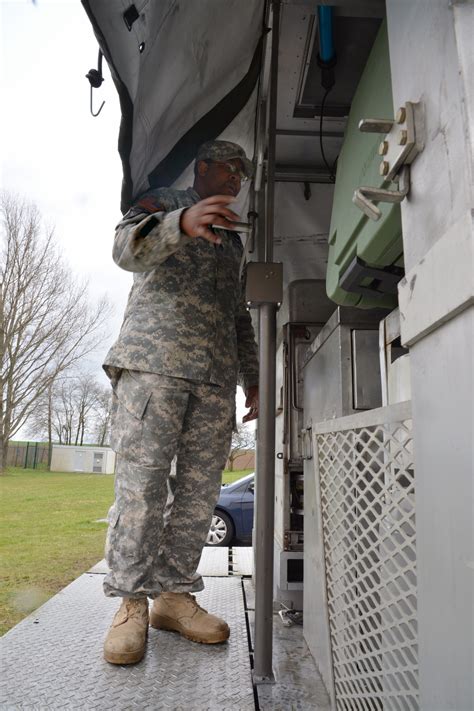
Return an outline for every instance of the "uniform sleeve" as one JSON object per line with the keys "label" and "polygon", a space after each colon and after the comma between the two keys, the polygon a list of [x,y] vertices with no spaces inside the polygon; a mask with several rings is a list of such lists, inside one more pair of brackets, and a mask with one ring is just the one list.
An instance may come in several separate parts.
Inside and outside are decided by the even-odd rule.
{"label": "uniform sleeve", "polygon": [[249,388],[258,384],[259,374],[258,353],[254,331],[250,314],[246,307],[245,298],[245,277],[243,278],[241,294],[238,311],[236,317],[237,345],[238,351],[239,373],[238,383],[243,389],[246,394]]}
{"label": "uniform sleeve", "polygon": [[184,208],[177,209],[170,211],[165,211],[166,206],[155,201],[150,198],[144,198],[127,213],[116,229],[113,251],[113,259],[118,266],[127,271],[134,272],[148,272],[163,262],[191,239],[180,230],[180,218]]}

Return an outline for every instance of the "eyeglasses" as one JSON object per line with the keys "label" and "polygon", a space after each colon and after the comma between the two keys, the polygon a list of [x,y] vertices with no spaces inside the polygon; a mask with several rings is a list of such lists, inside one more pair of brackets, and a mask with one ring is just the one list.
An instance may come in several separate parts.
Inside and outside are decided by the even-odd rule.
{"label": "eyeglasses", "polygon": [[205,162],[223,166],[229,174],[238,175],[240,176],[241,182],[246,182],[249,178],[247,174],[240,168],[239,168],[234,164],[229,162],[225,162],[215,161],[210,159]]}

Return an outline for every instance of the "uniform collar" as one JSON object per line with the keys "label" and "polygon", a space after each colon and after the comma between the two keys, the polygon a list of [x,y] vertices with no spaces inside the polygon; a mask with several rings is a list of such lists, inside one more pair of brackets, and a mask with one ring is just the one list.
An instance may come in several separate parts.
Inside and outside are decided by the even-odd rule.
{"label": "uniform collar", "polygon": [[194,202],[198,202],[202,199],[201,198],[197,192],[195,191],[193,187],[187,187],[186,192]]}

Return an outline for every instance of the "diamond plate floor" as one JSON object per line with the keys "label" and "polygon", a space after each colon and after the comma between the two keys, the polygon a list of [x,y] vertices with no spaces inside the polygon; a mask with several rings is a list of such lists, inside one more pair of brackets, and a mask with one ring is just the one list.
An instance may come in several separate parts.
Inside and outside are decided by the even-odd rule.
{"label": "diamond plate floor", "polygon": [[130,710],[217,711],[254,711],[255,707],[251,678],[248,644],[241,583],[239,577],[207,578],[205,590],[197,596],[201,605],[226,619],[231,628],[230,641],[223,645],[199,645],[188,641],[173,633],[150,629],[147,652],[143,661],[136,666],[113,666],[102,660],[102,643],[113,615],[120,603],[118,599],[105,598],[101,591],[102,575],[85,573],[5,635],[1,640],[2,672],[0,683],[0,708],[4,711],[18,709],[40,710],[73,709],[126,711]]}

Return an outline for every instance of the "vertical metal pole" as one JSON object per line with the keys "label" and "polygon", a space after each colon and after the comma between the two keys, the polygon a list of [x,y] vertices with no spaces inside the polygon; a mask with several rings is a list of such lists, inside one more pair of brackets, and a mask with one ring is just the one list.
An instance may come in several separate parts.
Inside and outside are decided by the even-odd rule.
{"label": "vertical metal pole", "polygon": [[276,135],[277,101],[278,73],[279,33],[280,11],[280,0],[273,0],[272,5],[272,33],[270,81],[269,112],[268,132],[267,171],[266,194],[267,198],[266,205],[266,225],[265,262],[271,262],[273,258],[274,213],[274,187],[275,165]]}
{"label": "vertical metal pole", "polygon": [[256,531],[255,602],[255,625],[254,670],[255,681],[273,680],[272,659],[273,612],[274,495],[275,427],[275,357],[276,335],[276,306],[272,304],[262,304],[259,308],[259,352],[260,366],[259,389],[259,417],[257,438]]}
{"label": "vertical metal pole", "polygon": [[[255,605],[254,679],[256,683],[273,682],[272,656],[273,616],[273,585],[275,458],[276,320],[277,304],[265,303],[259,306],[259,416],[257,436],[257,479],[256,488]],[[266,192],[265,262],[271,262],[273,258],[275,150],[279,38],[280,0],[272,0],[273,13],[269,113],[269,132]]]}

